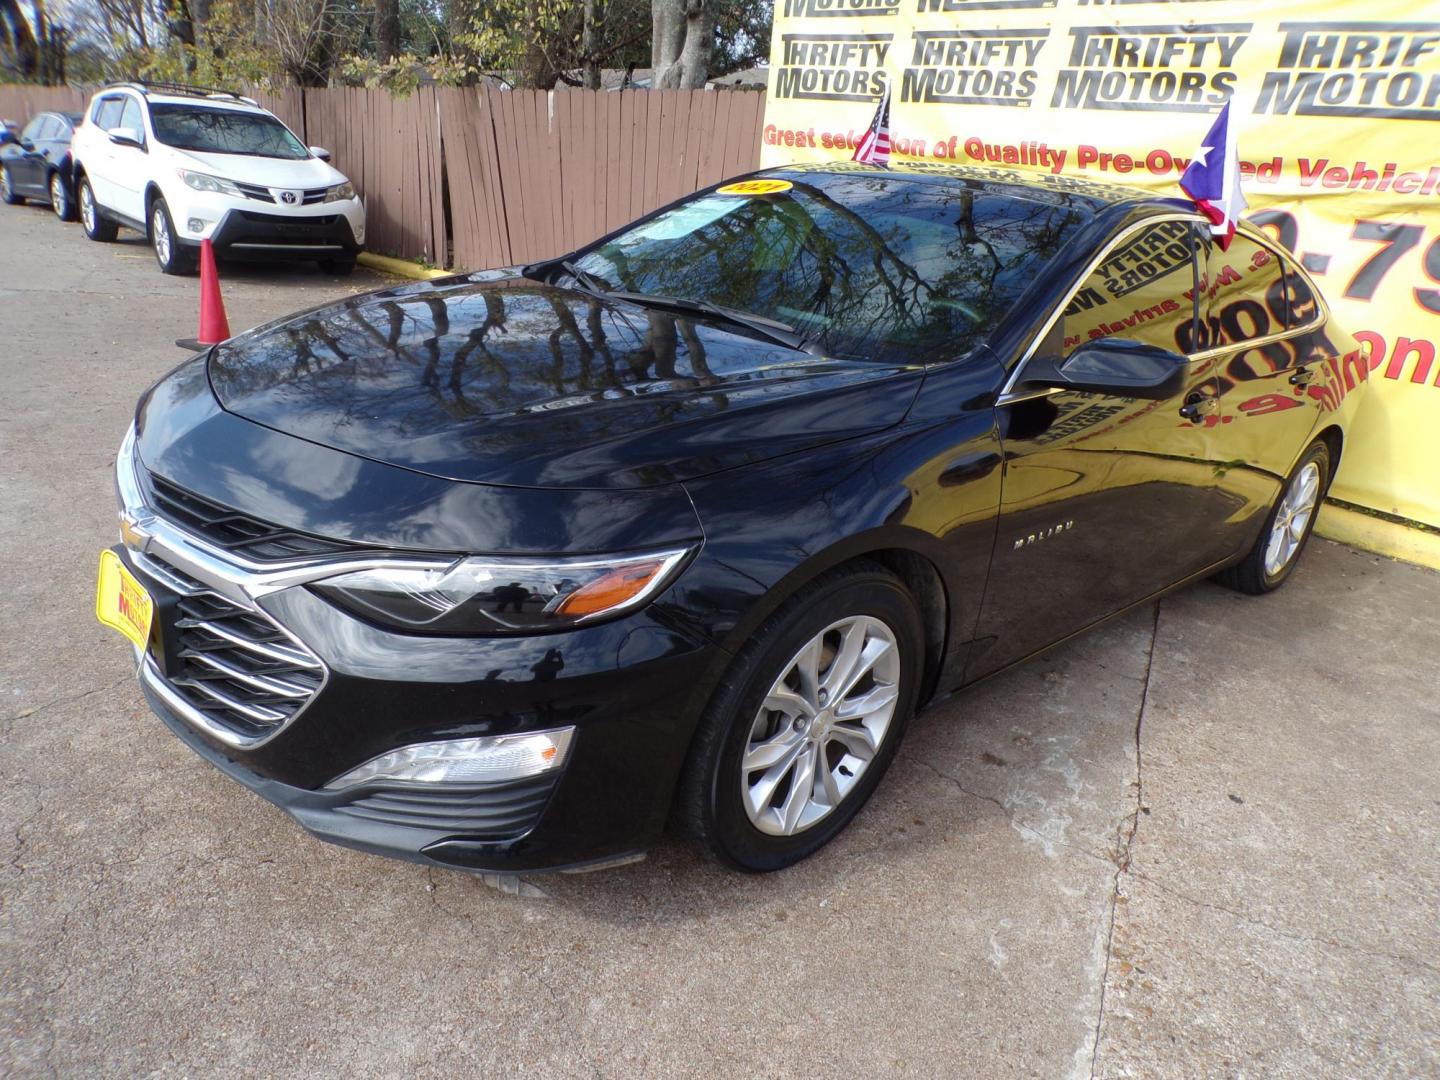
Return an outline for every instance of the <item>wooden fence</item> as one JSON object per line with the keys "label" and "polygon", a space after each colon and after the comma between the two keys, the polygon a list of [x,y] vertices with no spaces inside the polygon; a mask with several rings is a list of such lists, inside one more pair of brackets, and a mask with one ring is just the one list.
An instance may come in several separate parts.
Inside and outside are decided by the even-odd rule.
{"label": "wooden fence", "polygon": [[[471,270],[533,261],[568,251],[684,194],[757,166],[765,95],[739,91],[500,91],[490,87],[424,88],[400,100],[383,91],[348,88],[298,90],[253,95],[309,144],[324,147],[365,198],[368,249]],[[0,85],[0,116],[23,122],[36,111],[83,109],[89,90]]]}

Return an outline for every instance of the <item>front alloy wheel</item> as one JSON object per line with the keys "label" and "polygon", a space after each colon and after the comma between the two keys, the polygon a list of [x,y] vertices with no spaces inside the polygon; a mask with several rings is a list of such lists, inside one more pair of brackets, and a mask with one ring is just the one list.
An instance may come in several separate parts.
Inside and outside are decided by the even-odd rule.
{"label": "front alloy wheel", "polygon": [[817,634],[796,653],[770,689],[755,716],[740,770],[742,796],[749,821],[764,834],[789,837],[809,828],[839,807],[871,764],[889,729],[899,692],[900,659],[894,633],[884,622],[869,616],[858,616],[834,623]]}
{"label": "front alloy wheel", "polygon": [[157,197],[152,205],[150,217],[150,236],[154,252],[161,271],[166,274],[181,275],[190,273],[193,267],[193,260],[176,240],[166,201]]}
{"label": "front alloy wheel", "polygon": [[918,695],[925,635],[916,603],[904,585],[881,565],[859,560],[828,572],[797,592],[751,632],[717,686],[699,721],[675,800],[674,825],[710,855],[741,869],[770,872],[796,863],[832,840],[867,802],[894,757]]}

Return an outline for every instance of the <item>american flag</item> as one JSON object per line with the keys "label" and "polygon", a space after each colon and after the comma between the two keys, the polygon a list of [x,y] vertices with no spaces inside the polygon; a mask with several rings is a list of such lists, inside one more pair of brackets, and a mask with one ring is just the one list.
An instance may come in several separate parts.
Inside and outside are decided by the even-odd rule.
{"label": "american flag", "polygon": [[1236,133],[1231,116],[1231,102],[1227,101],[1203,140],[1201,148],[1180,179],[1181,188],[1211,222],[1211,231],[1219,247],[1226,251],[1234,235],[1240,212],[1248,205],[1242,192]]}
{"label": "american flag", "polygon": [[881,165],[888,164],[890,152],[889,115],[890,107],[890,87],[888,81],[872,121],[857,145],[852,159],[858,162]]}

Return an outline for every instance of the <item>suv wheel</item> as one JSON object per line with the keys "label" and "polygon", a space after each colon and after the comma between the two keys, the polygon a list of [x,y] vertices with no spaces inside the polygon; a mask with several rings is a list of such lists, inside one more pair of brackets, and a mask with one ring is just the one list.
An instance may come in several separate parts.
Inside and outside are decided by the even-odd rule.
{"label": "suv wheel", "polygon": [[119,227],[112,221],[107,220],[102,217],[94,196],[88,177],[82,177],[79,183],[77,194],[80,217],[85,234],[91,241],[110,242],[115,240]]}
{"label": "suv wheel", "polygon": [[51,174],[49,181],[49,188],[51,207],[58,218],[63,221],[74,221],[76,214],[69,188],[60,172],[56,171]]}
{"label": "suv wheel", "polygon": [[357,261],[352,257],[321,259],[318,264],[322,273],[343,277],[348,277],[353,273]]}
{"label": "suv wheel", "polygon": [[167,205],[163,197],[157,197],[151,205],[149,221],[149,235],[158,264],[163,273],[173,275],[185,275],[193,272],[195,264],[193,256],[181,246],[176,237]]}
{"label": "suv wheel", "polygon": [[676,802],[677,827],[715,857],[748,871],[782,869],[810,855],[838,834],[868,800],[894,756],[915,703],[923,649],[923,629],[915,603],[899,581],[879,566],[863,562],[823,576],[787,602],[760,627],[724,676],[698,728]]}
{"label": "suv wheel", "polygon": [[1220,573],[1218,580],[1239,591],[1257,595],[1277,589],[1286,581],[1298,562],[1311,533],[1330,480],[1332,466],[1328,444],[1318,440],[1309,447],[1294,470],[1266,520],[1265,525],[1251,550],[1240,563]]}
{"label": "suv wheel", "polygon": [[25,198],[15,192],[9,167],[0,166],[0,197],[6,205],[20,205],[25,203]]}

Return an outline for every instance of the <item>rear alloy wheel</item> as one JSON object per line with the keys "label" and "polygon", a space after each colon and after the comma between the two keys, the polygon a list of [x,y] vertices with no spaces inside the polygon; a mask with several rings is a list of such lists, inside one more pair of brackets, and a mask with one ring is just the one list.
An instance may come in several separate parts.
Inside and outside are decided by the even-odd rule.
{"label": "rear alloy wheel", "polygon": [[82,178],[79,183],[77,194],[80,218],[84,232],[88,239],[101,242],[110,242],[115,240],[118,228],[115,223],[102,217],[94,196],[93,190],[87,176]]}
{"label": "rear alloy wheel", "polygon": [[834,838],[866,803],[892,761],[915,703],[923,653],[923,631],[916,605],[902,584],[879,565],[859,562],[824,575],[779,608],[751,636],[720,683],[698,727],[677,795],[676,826],[713,856],[745,870],[770,872],[796,863]]}
{"label": "rear alloy wheel", "polygon": [[20,205],[25,203],[26,199],[15,192],[9,167],[0,166],[0,197],[6,205]]}
{"label": "rear alloy wheel", "polygon": [[52,210],[61,221],[73,221],[76,215],[69,189],[61,175],[58,171],[51,174],[49,182],[49,191]]}
{"label": "rear alloy wheel", "polygon": [[1309,447],[1293,471],[1253,547],[1242,562],[1219,574],[1219,580],[1237,590],[1255,595],[1266,593],[1280,587],[1294,569],[1308,540],[1329,484],[1332,467],[1329,448],[1325,442],[1318,441]]}
{"label": "rear alloy wheel", "polygon": [[174,234],[173,224],[164,197],[158,197],[152,203],[149,222],[149,230],[152,246],[162,273],[173,275],[184,275],[193,273],[195,261],[179,243]]}

